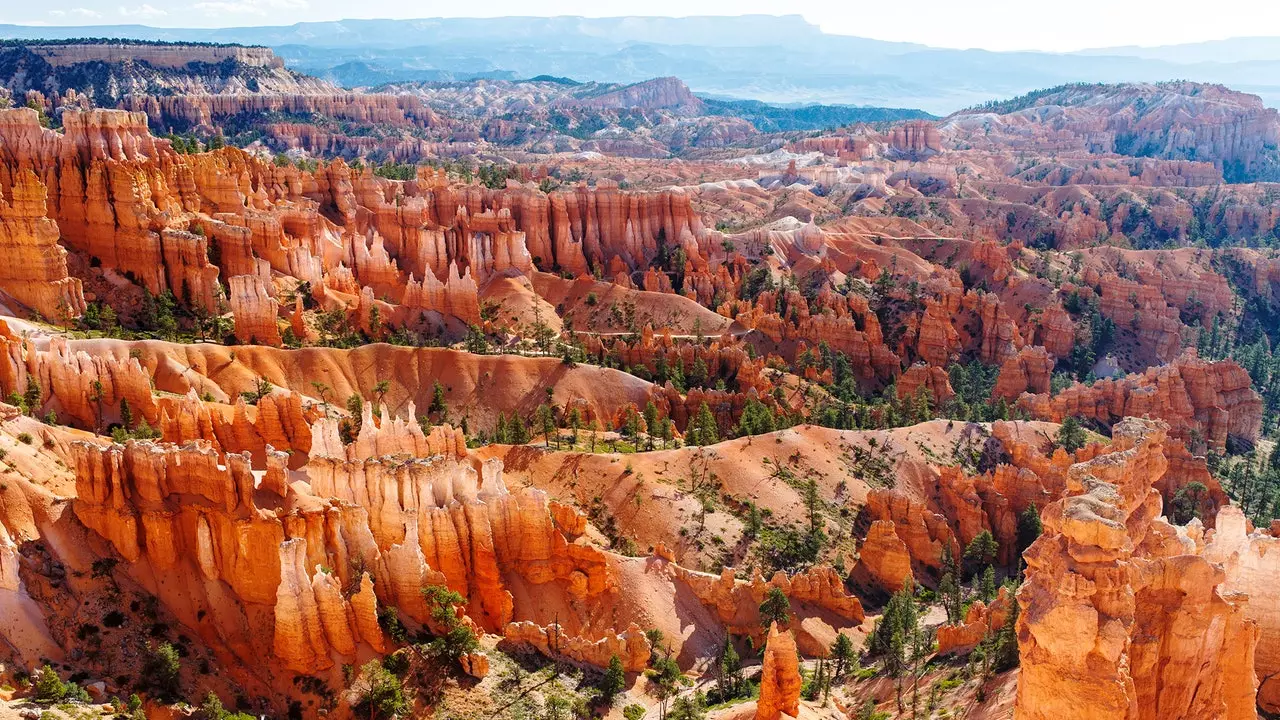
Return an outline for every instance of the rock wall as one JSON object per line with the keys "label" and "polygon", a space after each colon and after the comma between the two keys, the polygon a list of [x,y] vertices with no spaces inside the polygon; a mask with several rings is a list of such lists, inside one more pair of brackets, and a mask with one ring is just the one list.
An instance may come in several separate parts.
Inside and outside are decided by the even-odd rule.
{"label": "rock wall", "polygon": [[1104,379],[1090,385],[1076,384],[1053,396],[1046,393],[1021,395],[1017,405],[1035,417],[1058,422],[1069,416],[1091,419],[1109,425],[1126,416],[1150,416],[1167,421],[1174,436],[1189,440],[1197,436],[1219,452],[1225,447],[1228,436],[1235,436],[1251,442],[1258,438],[1261,430],[1262,400],[1253,389],[1247,372],[1232,360],[1212,362],[1199,359],[1191,349],[1171,363],[1117,379]]}
{"label": "rock wall", "polygon": [[1202,555],[1186,532],[1160,519],[1161,497],[1152,485],[1168,468],[1163,449],[1167,427],[1160,423],[1129,418],[1115,425],[1112,442],[1123,449],[1071,467],[1066,497],[1044,508],[1044,534],[1025,552],[1026,579],[1017,593],[1020,610],[1018,632],[1021,667],[1015,712],[1018,718],[1254,718],[1254,650],[1258,626],[1244,614],[1249,598],[1225,588],[1226,573]]}
{"label": "rock wall", "polygon": [[[396,605],[404,618],[424,624],[430,615],[419,590],[425,584],[445,584],[467,597],[467,615],[486,631],[501,632],[512,619],[512,598],[503,578],[513,572],[535,586],[554,582],[575,598],[591,598],[613,591],[606,554],[589,545],[574,542],[559,530],[543,493],[530,488],[512,496],[502,484],[500,463],[490,460],[479,472],[463,457],[451,454],[418,459],[314,460],[301,471],[288,471],[281,460],[256,481],[247,455],[221,455],[203,441],[177,446],[131,441],[126,445],[105,447],[77,442],[73,447],[77,489],[76,518],[110,542],[124,560],[175,576],[193,572],[209,581],[224,581],[244,614],[252,616],[258,606],[273,615],[272,655],[285,667],[301,672],[329,665],[331,652],[351,658],[361,642],[375,649],[387,646],[376,625],[378,603]],[[227,643],[244,645],[247,637],[227,636]],[[271,657],[243,658],[255,667]],[[229,635],[238,628],[221,627]]]}
{"label": "rock wall", "polygon": [[59,232],[56,223],[46,217],[46,189],[31,171],[22,171],[6,189],[0,181],[0,251],[6,260],[0,267],[0,290],[50,321],[65,322],[80,315],[86,308],[80,279],[68,277],[66,252],[58,243]]}
{"label": "rock wall", "polygon": [[1248,521],[1240,510],[1233,506],[1225,506],[1218,512],[1215,527],[1203,551],[1207,559],[1222,566],[1226,576],[1224,587],[1227,592],[1248,596],[1249,601],[1244,607],[1244,616],[1258,625],[1259,635],[1254,655],[1255,672],[1259,681],[1257,701],[1259,707],[1271,713],[1280,711],[1280,645],[1280,585],[1276,582],[1280,574],[1280,539],[1266,530],[1249,531]]}

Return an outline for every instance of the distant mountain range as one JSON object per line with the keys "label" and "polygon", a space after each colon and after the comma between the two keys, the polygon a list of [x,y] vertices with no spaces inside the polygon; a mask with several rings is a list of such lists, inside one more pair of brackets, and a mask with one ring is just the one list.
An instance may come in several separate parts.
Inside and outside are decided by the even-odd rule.
{"label": "distant mountain range", "polygon": [[919,109],[942,115],[974,104],[1071,82],[1126,82],[1182,79],[1223,84],[1261,96],[1268,105],[1280,106],[1280,38],[1254,38],[1151,48],[1119,47],[1064,54],[943,49],[825,33],[799,16],[750,16],[659,18],[510,17],[490,19],[357,20],[300,23],[288,26],[209,29],[156,28],[139,25],[51,27],[0,25],[0,38],[122,37],[153,40],[245,43],[270,46],[294,69],[352,87],[411,81],[435,82],[483,78],[512,79],[549,75],[586,81],[630,83],[661,76],[678,76],[703,98],[758,100],[773,103],[818,103]]}

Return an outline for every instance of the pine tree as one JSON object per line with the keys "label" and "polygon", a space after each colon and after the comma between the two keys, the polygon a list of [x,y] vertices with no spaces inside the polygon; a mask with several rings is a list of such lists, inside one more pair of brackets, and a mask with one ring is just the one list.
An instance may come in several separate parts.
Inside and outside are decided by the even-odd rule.
{"label": "pine tree", "polygon": [[1042,533],[1042,525],[1039,512],[1034,502],[1018,516],[1017,529],[1018,555],[1022,554]]}
{"label": "pine tree", "polygon": [[947,572],[942,577],[939,583],[938,594],[947,615],[948,623],[958,623],[962,618],[962,600],[960,587],[951,573]]}
{"label": "pine tree", "polygon": [[691,427],[689,435],[691,444],[704,446],[719,443],[718,427],[714,416],[711,412],[707,403],[703,401]]}
{"label": "pine tree", "polygon": [[428,407],[428,413],[436,413],[442,422],[448,413],[448,405],[445,396],[445,390],[441,383],[437,379],[433,386],[432,399]]}
{"label": "pine tree", "polygon": [[528,428],[524,422],[513,412],[512,416],[508,419],[507,432],[510,444],[524,444],[529,442],[530,438]]}
{"label": "pine tree", "polygon": [[970,563],[971,567],[978,568],[989,566],[994,560],[999,548],[991,532],[983,529],[966,548],[964,555],[965,560]]}
{"label": "pine tree", "polygon": [[1055,441],[1057,445],[1063,448],[1068,452],[1073,453],[1083,447],[1087,441],[1087,435],[1079,420],[1074,416],[1069,416],[1064,419],[1056,436]]}
{"label": "pine tree", "polygon": [[610,657],[608,666],[601,683],[600,688],[603,698],[607,704],[611,704],[618,693],[625,689],[625,673],[620,658],[615,654]]}
{"label": "pine tree", "polygon": [[994,646],[994,668],[996,672],[1003,672],[1018,666],[1019,658],[1017,634],[1017,624],[1019,612],[1018,602],[1012,602],[1005,622],[997,634]]}
{"label": "pine tree", "polygon": [[720,674],[719,688],[720,702],[737,697],[742,684],[741,669],[741,659],[733,645],[732,637],[726,637],[718,666]]}
{"label": "pine tree", "polygon": [[507,421],[504,413],[500,412],[497,418],[496,424],[493,435],[493,442],[497,444],[507,444],[509,441],[509,435],[507,427]]}
{"label": "pine tree", "polygon": [[856,662],[856,652],[853,643],[847,635],[839,633],[831,649],[832,657],[835,659],[836,665],[834,676],[837,680],[843,677],[846,668]]}
{"label": "pine tree", "polygon": [[133,417],[132,410],[126,398],[122,398],[120,404],[120,414],[122,426],[127,430],[131,428],[133,424]]}
{"label": "pine tree", "polygon": [[645,406],[643,416],[647,438],[647,446],[649,450],[654,450],[654,437],[660,433],[660,423],[657,406],[650,400]]}
{"label": "pine tree", "polygon": [[769,628],[771,624],[776,622],[780,626],[786,625],[791,620],[790,602],[785,593],[778,587],[771,586],[759,608],[762,627]]}
{"label": "pine tree", "polygon": [[750,436],[772,432],[775,428],[775,420],[773,414],[765,404],[755,398],[749,398],[745,405],[737,427],[737,436]]}
{"label": "pine tree", "polygon": [[821,502],[815,478],[810,477],[807,481],[804,487],[804,497],[810,528],[810,533],[815,534],[820,530],[821,511]]}
{"label": "pine tree", "polygon": [[554,414],[551,408],[548,404],[544,403],[536,410],[535,420],[543,435],[547,448],[551,448],[551,437],[555,430]]}

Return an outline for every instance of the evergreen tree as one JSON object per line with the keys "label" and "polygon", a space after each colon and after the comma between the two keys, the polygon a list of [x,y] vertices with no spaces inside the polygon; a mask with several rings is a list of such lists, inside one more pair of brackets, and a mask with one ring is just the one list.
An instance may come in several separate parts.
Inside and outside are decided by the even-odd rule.
{"label": "evergreen tree", "polygon": [[847,635],[839,633],[831,649],[831,654],[835,661],[836,665],[834,676],[837,680],[843,677],[845,670],[856,662],[856,652],[853,643]]}
{"label": "evergreen tree", "polygon": [[614,653],[610,658],[608,666],[601,683],[600,689],[605,702],[611,704],[618,693],[625,689],[625,673],[620,658]]}
{"label": "evergreen tree", "polygon": [[947,616],[948,623],[954,624],[962,621],[962,599],[960,587],[951,573],[947,572],[941,578],[938,588],[938,594]]}
{"label": "evergreen tree", "polygon": [[743,682],[741,670],[741,659],[733,645],[732,637],[726,637],[718,665],[720,677],[719,684],[719,693],[721,702],[738,696]]}
{"label": "evergreen tree", "polygon": [[428,407],[428,413],[435,413],[442,422],[448,413],[448,408],[447,401],[445,397],[445,389],[438,380],[433,383],[432,399]]}
{"label": "evergreen tree", "polygon": [[772,432],[775,428],[775,418],[767,406],[756,398],[752,397],[748,399],[745,405],[737,427],[737,436],[750,436]]}
{"label": "evergreen tree", "polygon": [[549,404],[543,403],[538,407],[535,417],[535,421],[544,436],[544,440],[548,449],[551,447],[551,438],[555,430],[554,414]]}
{"label": "evergreen tree", "polygon": [[981,589],[980,595],[984,602],[989,603],[995,599],[997,591],[995,580],[994,569],[991,565],[987,565],[983,573]]}
{"label": "evergreen tree", "polygon": [[1055,443],[1069,452],[1073,453],[1083,447],[1087,441],[1087,435],[1079,419],[1074,416],[1069,416],[1064,419],[1056,436]]}
{"label": "evergreen tree", "polygon": [[779,626],[783,626],[790,622],[791,616],[789,599],[781,589],[775,586],[770,588],[759,608],[762,627],[769,628],[771,624],[776,622]]}
{"label": "evergreen tree", "polygon": [[990,531],[982,530],[966,548],[964,555],[965,560],[969,562],[971,567],[978,568],[989,566],[993,563],[999,549],[998,545]]}
{"label": "evergreen tree", "polygon": [[[29,374],[27,378],[26,389],[22,396],[22,405],[29,415],[34,416],[41,404],[42,391],[34,376]],[[96,381],[99,389],[101,385],[100,381]]]}
{"label": "evergreen tree", "polygon": [[997,633],[993,650],[994,658],[993,667],[996,672],[1003,672],[1009,670],[1018,665],[1019,661],[1017,634],[1017,624],[1019,612],[1018,602],[1013,602],[1004,624]]}
{"label": "evergreen tree", "polygon": [[707,403],[703,402],[690,427],[688,435],[690,444],[706,446],[715,444],[719,442],[718,427],[714,416],[711,412]]}
{"label": "evergreen tree", "polygon": [[1042,531],[1042,525],[1039,512],[1034,502],[1028,508],[1018,515],[1017,530],[1018,554],[1021,555],[1040,535]]}
{"label": "evergreen tree", "polygon": [[654,450],[654,437],[660,435],[661,431],[661,423],[656,405],[651,401],[646,403],[643,416],[647,438],[647,446],[649,450]]}
{"label": "evergreen tree", "polygon": [[806,482],[804,488],[804,497],[810,528],[810,533],[816,535],[821,529],[820,525],[821,521],[821,503],[815,478],[810,477]]}
{"label": "evergreen tree", "polygon": [[508,421],[507,428],[508,439],[510,444],[525,444],[529,442],[530,438],[528,426],[513,412]]}

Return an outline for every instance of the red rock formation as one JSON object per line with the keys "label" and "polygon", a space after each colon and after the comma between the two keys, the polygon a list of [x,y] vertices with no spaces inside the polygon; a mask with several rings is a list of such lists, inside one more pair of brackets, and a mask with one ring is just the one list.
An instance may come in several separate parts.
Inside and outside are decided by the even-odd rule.
{"label": "red rock formation", "polygon": [[[111,542],[126,562],[147,564],[156,572],[179,572],[189,562],[208,580],[223,579],[247,610],[256,605],[271,607],[275,619],[274,654],[285,666],[300,672],[328,664],[330,649],[349,658],[361,641],[375,648],[386,647],[376,622],[376,605],[369,593],[398,606],[406,617],[425,622],[427,614],[418,588],[424,583],[447,584],[468,598],[469,615],[487,629],[500,630],[511,620],[512,597],[503,585],[502,572],[517,572],[531,584],[558,582],[580,597],[594,597],[611,590],[605,555],[589,545],[570,544],[555,527],[544,495],[531,490],[512,496],[502,487],[500,463],[485,464],[480,477],[455,455],[434,461],[344,460],[317,459],[305,469],[313,495],[298,495],[296,489],[276,482],[272,497],[256,491],[247,456],[227,455],[225,467],[208,444],[198,443],[181,448],[132,442],[123,447],[74,446],[78,489],[77,518]],[[405,487],[399,503],[389,506],[371,501],[398,486]],[[386,580],[371,584],[361,567]],[[244,643],[246,638],[229,635],[227,642]],[[301,514],[289,514],[289,507],[306,507]]]}
{"label": "red rock formation", "polygon": [[1190,349],[1173,363],[1115,380],[1105,379],[1088,386],[1076,384],[1052,397],[1046,393],[1035,395],[1023,394],[1017,405],[1035,417],[1058,422],[1071,415],[1110,424],[1127,415],[1157,417],[1168,423],[1174,436],[1186,439],[1196,436],[1208,442],[1211,448],[1222,449],[1229,434],[1251,441],[1259,436],[1261,419],[1261,399],[1251,388],[1249,375],[1232,360],[1210,362],[1198,359]]}
{"label": "red rock formation", "polygon": [[1072,467],[1066,499],[1049,505],[1043,513],[1044,533],[1025,554],[1027,576],[1018,593],[1021,668],[1016,710],[1019,717],[1142,718],[1253,718],[1252,679],[1257,626],[1243,615],[1248,598],[1225,591],[1223,570],[1196,553],[1195,543],[1180,536],[1176,529],[1159,519],[1160,496],[1151,485],[1168,467],[1161,449],[1166,427],[1156,422],[1127,419],[1115,426],[1112,439],[1122,450]]}
{"label": "red rock formation", "polygon": [[58,245],[58,226],[46,216],[46,189],[30,170],[19,172],[7,189],[0,180],[0,250],[6,260],[0,268],[0,289],[14,299],[52,321],[61,323],[80,315],[86,309],[80,280],[68,276],[65,250]]}
{"label": "red rock formation", "polygon": [[[1122,84],[1099,88],[1069,87],[1036,98],[1030,106],[1001,114],[983,114],[979,110],[955,116],[944,125],[944,131],[954,132],[955,138],[978,148],[1000,144],[1006,149],[1120,153],[1170,159],[1210,159],[1219,170],[1229,169],[1235,178],[1269,170],[1269,160],[1265,149],[1280,144],[1280,124],[1274,110],[1265,107],[1260,98],[1218,86],[1186,83]],[[1053,118],[1053,130],[1046,132],[1040,121],[1047,115]]]}
{"label": "red rock formation", "polygon": [[895,126],[890,130],[888,138],[891,155],[916,159],[922,159],[942,151],[942,140],[937,128],[933,123],[925,120],[913,120]]}
{"label": "red rock formation", "polygon": [[929,509],[900,490],[877,488],[869,492],[864,512],[874,521],[860,552],[863,563],[868,563],[873,576],[880,580],[883,590],[894,592],[901,588],[903,580],[912,577],[911,565],[922,568],[940,568],[944,549],[951,547],[953,557],[958,557],[962,547],[959,543],[973,538],[957,538],[946,517]]}
{"label": "red rock formation", "polygon": [[755,720],[781,720],[784,716],[795,717],[799,716],[799,704],[802,681],[799,670],[798,655],[795,641],[790,632],[780,632],[775,622],[770,626],[762,664],[760,694],[757,704]]}
{"label": "red rock formation", "polygon": [[[1240,510],[1233,506],[1224,506],[1217,515],[1214,531],[1204,550],[1205,558],[1222,566],[1226,576],[1224,591],[1248,596],[1249,600],[1244,607],[1244,616],[1258,625],[1259,635],[1253,660],[1259,683],[1257,695],[1257,705],[1268,712],[1280,711],[1280,681],[1276,678],[1280,667],[1280,585],[1275,581],[1280,573],[1280,538],[1266,531],[1249,532],[1248,521]],[[1247,688],[1248,682],[1240,682],[1242,694]]]}
{"label": "red rock formation", "polygon": [[[856,627],[865,617],[859,598],[848,593],[839,574],[829,567],[819,566],[791,577],[780,571],[767,581],[757,572],[749,582],[736,578],[732,568],[724,568],[719,575],[697,572],[671,564],[669,568],[675,577],[688,586],[702,604],[713,611],[730,633],[752,637],[755,641],[764,641],[758,607],[772,587],[780,589],[796,606],[818,611],[829,619],[835,617]],[[657,548],[654,555],[662,558],[665,548]]]}
{"label": "red rock formation", "polygon": [[859,561],[854,573],[864,574],[882,590],[891,593],[901,589],[907,584],[915,584],[912,569],[912,559],[907,544],[898,536],[893,520],[875,520],[872,524],[859,550]]}
{"label": "red rock formation", "polygon": [[989,635],[1002,628],[1007,620],[1013,599],[1006,587],[1001,586],[997,597],[989,607],[980,599],[970,605],[962,622],[954,624],[944,624],[938,627],[936,636],[938,654],[961,654],[971,651]]}
{"label": "red rock formation", "polygon": [[631,624],[623,633],[595,639],[590,639],[570,634],[556,624],[543,628],[531,621],[509,623],[503,630],[504,638],[511,643],[532,647],[548,657],[562,657],[578,663],[599,668],[608,666],[612,657],[617,656],[627,672],[641,672],[648,666],[651,655],[651,646],[643,631],[636,624]]}
{"label": "red rock formation", "polygon": [[1003,362],[992,395],[993,397],[1013,401],[1024,392],[1037,393],[1048,393],[1054,365],[1054,361],[1049,355],[1045,348],[1036,346],[1026,346],[1015,355],[1010,357]]}
{"label": "red rock formation", "polygon": [[916,363],[897,379],[896,390],[899,398],[914,398],[921,388],[926,389],[936,408],[955,395],[950,383],[947,371],[940,367],[928,365],[924,363]]}
{"label": "red rock formation", "polygon": [[253,275],[239,275],[229,278],[230,288],[230,307],[235,320],[235,333],[237,340],[243,343],[277,346],[281,345],[281,338],[277,323],[279,310],[278,304],[269,291],[268,286],[260,277]]}

